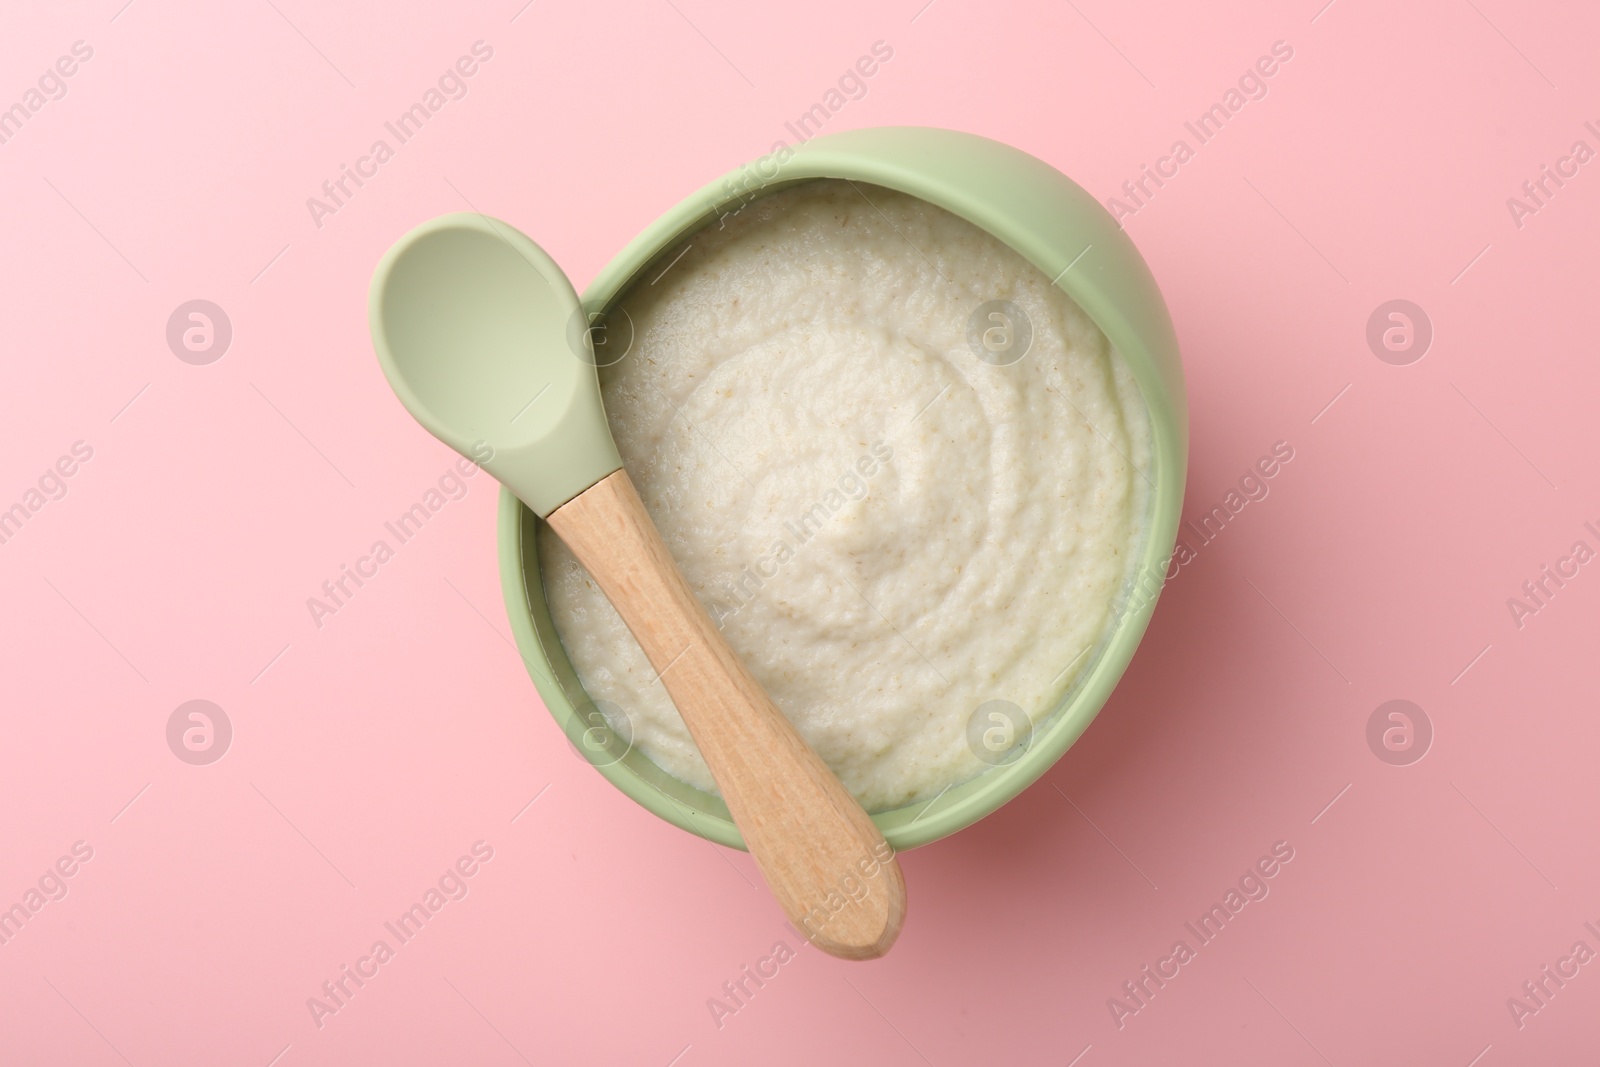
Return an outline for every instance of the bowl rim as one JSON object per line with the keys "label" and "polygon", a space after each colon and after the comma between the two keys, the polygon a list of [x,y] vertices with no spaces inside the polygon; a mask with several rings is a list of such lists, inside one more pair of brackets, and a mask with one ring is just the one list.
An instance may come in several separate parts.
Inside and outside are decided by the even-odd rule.
{"label": "bowl rim", "polygon": [[[953,834],[999,809],[1048,771],[1093,721],[1128,667],[1171,570],[1186,476],[1188,432],[1184,382],[1175,333],[1154,279],[1131,240],[1101,204],[1059,171],[1018,149],[975,135],[924,127],[877,127],[820,136],[792,148],[779,141],[772,152],[710,183],[664,213],[618,253],[585,290],[581,303],[591,314],[607,310],[654,264],[679,251],[681,242],[755,198],[804,181],[831,178],[865,182],[913,195],[955,213],[997,237],[1049,275],[1096,323],[1128,365],[1145,399],[1151,431],[1150,490],[1144,541],[1124,583],[1114,619],[1087,667],[1052,712],[1039,720],[1022,756],[958,784],[927,800],[876,813],[872,817],[897,852]],[[542,595],[534,538],[542,522],[502,486],[496,527],[502,591],[515,642],[538,692],[573,748],[621,791],[655,815],[691,833],[742,850],[745,843],[721,800],[669,775],[630,744],[622,754],[606,748],[601,758],[581,754],[594,709],[561,645]]]}

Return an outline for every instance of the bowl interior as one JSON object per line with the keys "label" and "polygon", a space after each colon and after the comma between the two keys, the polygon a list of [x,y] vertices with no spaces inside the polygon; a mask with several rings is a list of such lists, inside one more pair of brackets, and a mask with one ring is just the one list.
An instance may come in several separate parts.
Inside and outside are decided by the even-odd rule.
{"label": "bowl interior", "polygon": [[[1035,158],[986,139],[946,131],[903,128],[855,131],[815,139],[777,159],[764,158],[692,196],[640,235],[602,272],[582,298],[587,311],[604,316],[639,278],[660,270],[700,230],[757,196],[818,178],[853,179],[895,189],[952,211],[1011,245],[1065,289],[1106,334],[1139,383],[1149,415],[1152,440],[1144,543],[1138,546],[1112,625],[1056,708],[1038,721],[1023,755],[924,801],[872,815],[894,849],[915,847],[954,832],[989,814],[1041,776],[1079,736],[1107,699],[1141,638],[1172,558],[1185,475],[1187,430],[1182,377],[1170,321],[1150,273],[1126,236],[1089,194]],[[499,526],[502,585],[516,642],[537,688],[576,751],[633,799],[674,824],[724,845],[745,847],[723,801],[676,779],[611,730],[581,686],[552,623],[538,571],[537,539],[541,521],[508,491],[502,489]]]}

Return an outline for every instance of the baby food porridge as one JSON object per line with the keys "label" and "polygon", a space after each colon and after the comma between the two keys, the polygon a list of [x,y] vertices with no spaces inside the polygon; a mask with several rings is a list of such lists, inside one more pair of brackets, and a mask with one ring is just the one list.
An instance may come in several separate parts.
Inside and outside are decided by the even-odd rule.
{"label": "baby food porridge", "polygon": [[[969,741],[969,724],[979,706],[1016,707],[1037,723],[1054,711],[1107,633],[1143,534],[1150,447],[1147,412],[1131,374],[1095,325],[1051,279],[997,239],[928,202],[864,183],[817,180],[770,195],[697,235],[683,258],[638,280],[610,319],[633,322],[628,355],[599,374],[611,429],[630,475],[686,579],[756,679],[869,812],[923,799],[989,768],[993,752]],[[554,624],[587,693],[649,759],[689,784],[713,792],[712,779],[665,690],[618,615],[564,545],[544,528],[539,545],[541,575]]]}

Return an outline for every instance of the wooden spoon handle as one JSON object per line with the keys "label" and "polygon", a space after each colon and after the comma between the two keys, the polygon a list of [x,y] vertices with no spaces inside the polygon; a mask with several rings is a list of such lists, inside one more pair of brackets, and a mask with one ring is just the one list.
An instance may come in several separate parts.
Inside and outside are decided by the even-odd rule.
{"label": "wooden spoon handle", "polygon": [[591,574],[637,639],[687,725],[769,887],[797,929],[823,951],[848,960],[883,956],[899,934],[905,913],[905,886],[897,860],[875,824],[739,661],[689,587],[656,530],[625,470],[616,471],[550,514],[547,521]]}

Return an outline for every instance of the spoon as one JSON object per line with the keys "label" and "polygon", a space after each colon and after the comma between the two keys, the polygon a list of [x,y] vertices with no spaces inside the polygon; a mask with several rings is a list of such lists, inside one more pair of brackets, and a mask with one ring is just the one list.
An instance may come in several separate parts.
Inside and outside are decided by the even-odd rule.
{"label": "spoon", "polygon": [[462,213],[430,220],[404,236],[386,253],[374,273],[369,300],[370,327],[379,362],[397,396],[423,428],[494,476],[551,526],[593,577],[639,643],[682,716],[773,895],[798,931],[824,952],[849,960],[882,957],[898,936],[905,913],[905,883],[893,853],[875,824],[741,664],[682,577],[623,467],[604,415],[589,322],[567,277],[546,253],[516,229],[486,216]]}

